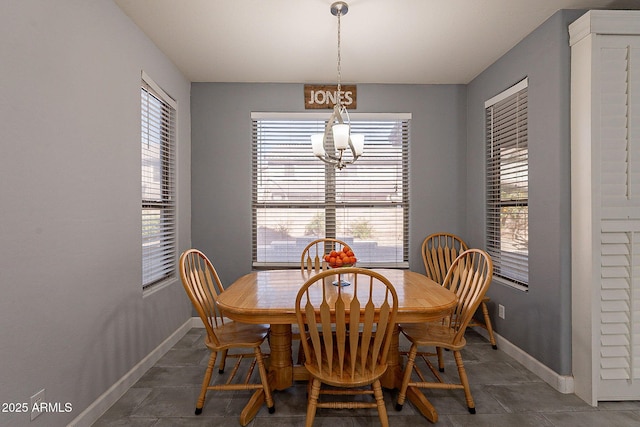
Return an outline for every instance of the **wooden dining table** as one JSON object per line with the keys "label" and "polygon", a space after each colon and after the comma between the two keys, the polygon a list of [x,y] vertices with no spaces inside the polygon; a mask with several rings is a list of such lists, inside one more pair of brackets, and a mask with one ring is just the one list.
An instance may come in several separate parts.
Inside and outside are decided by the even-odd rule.
{"label": "wooden dining table", "polygon": [[[315,272],[308,272],[296,269],[286,270],[264,270],[254,271],[239,278],[219,295],[217,303],[223,314],[234,321],[255,324],[270,324],[270,332],[269,383],[273,390],[283,390],[293,385],[294,381],[308,380],[309,375],[304,366],[294,365],[292,354],[292,325],[297,323],[295,311],[295,300],[299,289]],[[450,314],[458,301],[455,294],[422,274],[404,269],[373,269],[388,278],[396,290],[398,297],[397,323],[417,323],[438,320]],[[399,346],[399,332],[396,326],[388,358],[388,368],[381,382],[384,388],[400,388],[402,381],[402,363]],[[438,417],[435,408],[417,388],[410,388],[407,392],[407,397],[424,416],[432,422],[436,422]],[[243,426],[254,418],[264,401],[264,390],[256,390],[240,415],[240,420]],[[342,292],[350,292],[346,286]]]}

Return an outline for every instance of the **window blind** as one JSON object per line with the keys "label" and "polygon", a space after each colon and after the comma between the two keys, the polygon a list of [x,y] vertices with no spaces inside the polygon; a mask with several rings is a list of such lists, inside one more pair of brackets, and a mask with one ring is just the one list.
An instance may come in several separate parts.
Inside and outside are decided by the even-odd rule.
{"label": "window blind", "polygon": [[141,91],[141,172],[142,206],[142,282],[144,288],[166,279],[174,277],[176,269],[176,225],[175,148],[176,113],[175,102],[147,77],[143,76]]}
{"label": "window blind", "polygon": [[409,133],[409,115],[378,115],[374,117],[351,117],[351,133],[365,134],[365,151],[358,161],[339,171],[313,156],[310,139],[311,134],[323,132],[328,114],[280,114],[254,113],[253,118],[253,191],[252,206],[253,228],[253,261],[255,266],[299,266],[301,251],[309,241],[322,237],[334,237],[345,241],[352,246],[360,266],[408,266],[409,173],[408,168]]}
{"label": "window blind", "polygon": [[486,197],[487,201],[486,218],[486,234],[487,250],[494,260],[494,275],[516,285],[524,287],[528,287],[528,145],[527,122],[527,92],[528,82],[526,79],[485,103],[486,113]]}

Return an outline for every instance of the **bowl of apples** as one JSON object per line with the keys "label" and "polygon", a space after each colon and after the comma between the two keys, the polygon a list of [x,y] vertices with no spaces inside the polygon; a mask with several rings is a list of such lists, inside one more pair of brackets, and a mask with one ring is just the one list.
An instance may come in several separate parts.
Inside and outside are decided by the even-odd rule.
{"label": "bowl of apples", "polygon": [[334,250],[324,256],[324,260],[330,268],[351,267],[356,265],[357,259],[349,246],[345,246],[339,251]]}

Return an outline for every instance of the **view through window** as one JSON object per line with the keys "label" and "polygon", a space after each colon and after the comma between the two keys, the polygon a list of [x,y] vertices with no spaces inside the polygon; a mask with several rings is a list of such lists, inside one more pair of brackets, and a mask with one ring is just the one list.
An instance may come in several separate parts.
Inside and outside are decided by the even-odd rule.
{"label": "view through window", "polygon": [[175,276],[176,266],[176,221],[175,178],[175,127],[176,103],[143,73],[141,92],[141,172],[142,206],[142,279],[144,289],[154,284]]}
{"label": "view through window", "polygon": [[328,114],[321,115],[310,113],[293,114],[253,113],[253,261],[255,266],[298,266],[302,250],[310,241],[320,237],[333,237],[346,241],[352,248],[361,266],[408,266],[409,173],[408,168],[409,130],[410,114],[370,115],[366,117],[351,114],[351,132],[365,134],[365,152],[359,160],[340,171],[313,156],[310,139],[310,134],[323,132]]}
{"label": "view through window", "polygon": [[486,133],[487,150],[486,154],[487,228],[487,249],[494,262],[494,277],[505,279],[510,284],[525,288],[528,286],[528,136],[527,93],[528,81],[526,79],[486,102]]}

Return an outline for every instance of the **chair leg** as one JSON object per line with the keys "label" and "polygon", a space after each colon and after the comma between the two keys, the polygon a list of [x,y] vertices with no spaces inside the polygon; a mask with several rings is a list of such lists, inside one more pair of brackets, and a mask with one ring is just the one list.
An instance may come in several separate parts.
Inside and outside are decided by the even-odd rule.
{"label": "chair leg", "polygon": [[268,380],[268,376],[266,370],[262,353],[260,347],[256,347],[254,350],[255,355],[263,388],[265,395],[265,399],[269,414],[273,414],[275,411],[275,407],[273,399]]}
{"label": "chair leg", "polygon": [[305,426],[308,427],[312,427],[314,420],[317,408],[317,404],[320,392],[320,381],[316,378],[312,378],[311,383],[311,392],[309,395],[307,407],[306,421]]}
{"label": "chair leg", "polygon": [[395,407],[396,411],[401,411],[406,398],[406,394],[417,352],[417,345],[413,343],[408,354],[407,362],[404,371],[402,384],[399,392],[397,402]]}
{"label": "chair leg", "polygon": [[297,364],[300,365],[304,365],[304,363],[305,359],[303,346],[301,341],[299,341],[298,347],[298,351]]}
{"label": "chair leg", "polygon": [[228,350],[224,350],[221,352],[221,356],[219,366],[219,374],[220,374],[224,373],[224,369],[225,367]]}
{"label": "chair leg", "polygon": [[493,332],[491,321],[486,303],[482,301],[481,306],[483,315],[485,323],[485,328],[487,329],[490,341],[491,344],[493,349],[497,350],[497,346],[495,338]]}
{"label": "chair leg", "polygon": [[209,384],[211,380],[213,370],[216,360],[217,356],[217,352],[211,352],[210,357],[203,381],[200,394],[196,405],[195,414],[198,415],[202,413],[202,409],[204,405],[205,398]]}
{"label": "chair leg", "polygon": [[444,358],[443,353],[443,349],[440,347],[436,347],[436,351],[437,355],[439,372],[443,372],[445,371]]}
{"label": "chair leg", "polygon": [[380,381],[376,380],[372,385],[372,387],[378,410],[380,422],[382,427],[388,427],[389,425],[388,416],[386,410],[383,394]]}
{"label": "chair leg", "polygon": [[472,414],[476,414],[475,405],[471,393],[469,384],[466,372],[460,351],[456,350],[454,352],[454,356],[458,370],[459,377],[464,390],[466,400],[469,412]]}

